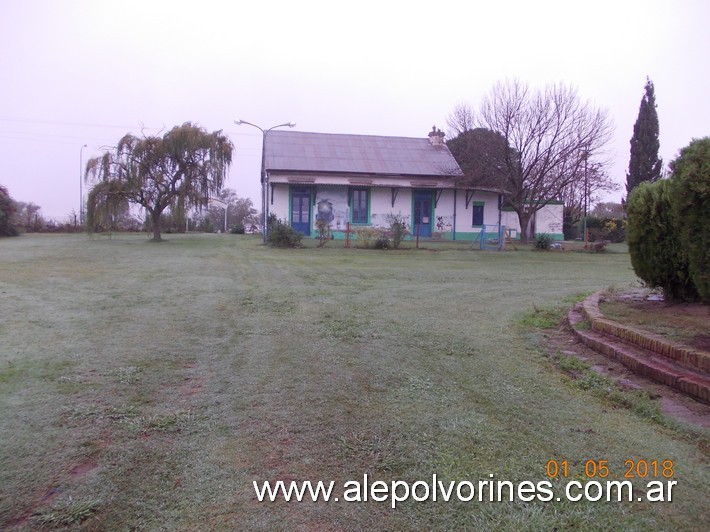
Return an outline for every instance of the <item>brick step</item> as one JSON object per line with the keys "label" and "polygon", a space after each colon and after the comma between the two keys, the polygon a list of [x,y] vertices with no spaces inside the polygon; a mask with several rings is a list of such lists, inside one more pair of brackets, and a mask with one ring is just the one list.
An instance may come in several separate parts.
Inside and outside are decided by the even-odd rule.
{"label": "brick step", "polygon": [[710,353],[688,346],[672,342],[662,336],[637,329],[633,327],[619,323],[604,317],[599,308],[600,292],[586,298],[582,303],[582,311],[585,318],[591,323],[592,329],[608,336],[613,336],[623,341],[636,346],[646,351],[654,353],[694,370],[710,373]]}
{"label": "brick step", "polygon": [[663,356],[627,342],[615,336],[611,336],[599,331],[593,330],[580,329],[574,327],[585,320],[580,306],[576,306],[568,313],[568,320],[576,336],[586,345],[598,352],[621,363],[634,373],[648,378],[673,388],[702,402],[710,403],[710,375],[687,367]]}

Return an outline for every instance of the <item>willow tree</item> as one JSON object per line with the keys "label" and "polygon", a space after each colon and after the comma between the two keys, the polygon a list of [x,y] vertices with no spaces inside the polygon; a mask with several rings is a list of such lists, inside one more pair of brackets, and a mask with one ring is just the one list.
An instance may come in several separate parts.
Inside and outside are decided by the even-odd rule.
{"label": "willow tree", "polygon": [[98,224],[104,225],[110,222],[111,216],[121,211],[127,203],[138,204],[147,210],[152,223],[153,241],[161,241],[161,216],[165,211],[182,207],[202,207],[207,205],[210,195],[217,193],[222,187],[232,158],[234,147],[230,140],[220,131],[209,133],[202,128],[187,122],[170,130],[161,137],[155,136],[140,137],[130,134],[125,135],[114,149],[88,161],[86,168],[86,178],[94,183],[88,196],[87,209],[87,226],[91,231]]}

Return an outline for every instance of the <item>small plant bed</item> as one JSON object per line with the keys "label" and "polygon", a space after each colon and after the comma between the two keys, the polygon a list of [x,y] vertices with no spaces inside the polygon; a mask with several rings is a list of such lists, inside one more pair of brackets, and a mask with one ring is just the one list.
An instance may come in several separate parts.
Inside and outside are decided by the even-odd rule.
{"label": "small plant bed", "polygon": [[600,302],[599,309],[607,317],[613,320],[657,334],[665,336],[670,340],[682,343],[701,350],[710,352],[710,330],[708,326],[710,322],[710,307],[697,303],[673,303],[664,301],[660,295],[655,292],[637,289],[618,293],[611,292]]}

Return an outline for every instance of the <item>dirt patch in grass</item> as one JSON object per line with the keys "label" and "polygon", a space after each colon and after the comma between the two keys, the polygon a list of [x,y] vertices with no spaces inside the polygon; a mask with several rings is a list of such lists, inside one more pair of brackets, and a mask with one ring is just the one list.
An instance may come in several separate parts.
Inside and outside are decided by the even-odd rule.
{"label": "dirt patch in grass", "polygon": [[83,476],[87,474],[98,467],[98,463],[93,459],[89,459],[84,461],[73,467],[70,472],[72,477],[75,478]]}
{"label": "dirt patch in grass", "polygon": [[666,336],[671,340],[683,343],[702,350],[710,352],[710,306],[694,303],[678,303],[664,301],[661,296],[644,290],[634,290],[621,293],[613,293],[606,296],[604,301],[600,303],[600,309],[604,315],[619,322],[643,329],[656,334]]}

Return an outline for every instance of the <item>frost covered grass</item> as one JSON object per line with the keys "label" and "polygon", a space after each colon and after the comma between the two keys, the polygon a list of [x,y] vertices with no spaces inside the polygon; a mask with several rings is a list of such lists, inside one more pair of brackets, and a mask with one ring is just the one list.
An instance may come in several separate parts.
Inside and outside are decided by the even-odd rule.
{"label": "frost covered grass", "polygon": [[[169,235],[163,244],[148,243],[144,235],[116,235],[111,239],[58,235],[0,239],[0,526],[23,528],[56,524],[105,529],[503,529],[703,529],[707,528],[707,450],[691,439],[601,400],[590,391],[568,385],[530,340],[538,331],[519,327],[531,313],[550,326],[555,317],[533,309],[559,308],[579,294],[635,282],[625,252],[601,254],[470,251],[468,245],[382,252],[332,247],[279,250],[261,246],[259,237],[230,235]],[[608,460],[615,479],[621,479],[625,459],[674,460],[677,480],[673,503],[404,503],[395,510],[378,503],[257,503],[252,480],[334,480],[340,483],[367,475],[384,481],[441,478],[476,481],[491,474],[508,481],[544,480],[547,460],[568,460],[577,470],[586,459]]]}

